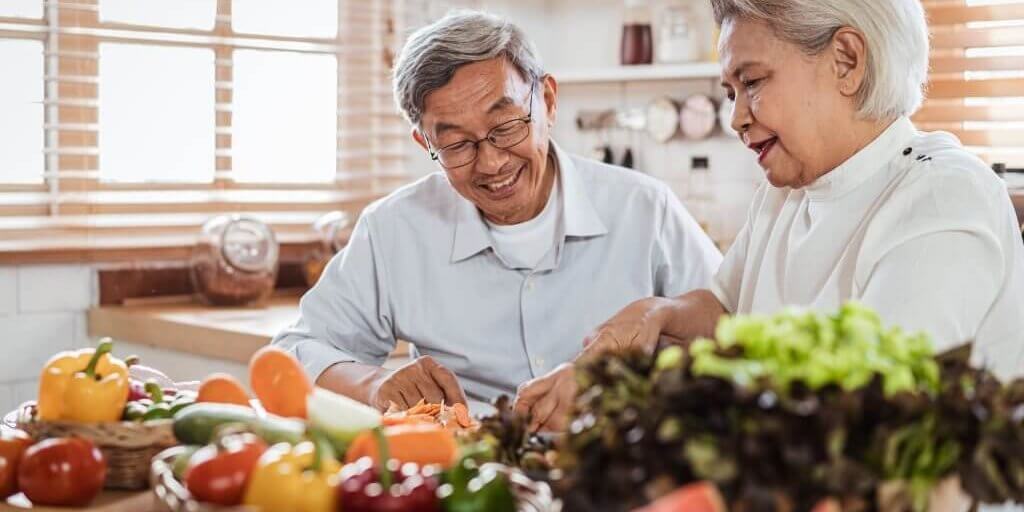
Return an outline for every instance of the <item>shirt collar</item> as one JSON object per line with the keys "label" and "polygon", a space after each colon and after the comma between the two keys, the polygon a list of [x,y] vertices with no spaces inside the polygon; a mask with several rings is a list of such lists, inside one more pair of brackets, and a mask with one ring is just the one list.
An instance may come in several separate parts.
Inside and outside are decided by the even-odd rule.
{"label": "shirt collar", "polygon": [[[593,204],[571,157],[552,141],[549,146],[556,159],[563,199],[560,232],[562,237],[578,237],[599,236],[608,233]],[[476,206],[470,201],[457,194],[454,219],[453,245],[450,262],[454,263],[466,259],[492,247],[492,241],[485,224]]]}
{"label": "shirt collar", "polygon": [[551,147],[555,154],[560,172],[563,195],[563,235],[573,237],[588,237],[606,235],[608,231],[592,202],[590,195],[570,155],[552,142]]}
{"label": "shirt collar", "polygon": [[875,173],[886,167],[887,163],[900,155],[904,147],[916,134],[916,130],[909,118],[901,116],[870,143],[835,169],[820,177],[805,188],[807,195],[812,199],[824,200],[839,197],[854,189]]}

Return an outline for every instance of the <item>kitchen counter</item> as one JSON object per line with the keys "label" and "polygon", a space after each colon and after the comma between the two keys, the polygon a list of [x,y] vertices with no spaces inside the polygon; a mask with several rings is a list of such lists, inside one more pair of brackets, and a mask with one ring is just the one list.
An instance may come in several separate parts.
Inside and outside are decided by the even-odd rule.
{"label": "kitchen counter", "polygon": [[[252,354],[269,343],[272,337],[297,319],[299,294],[286,294],[272,297],[265,305],[254,307],[211,307],[198,303],[187,297],[156,300],[144,300],[121,306],[103,306],[92,308],[88,313],[88,336],[93,337],[110,337],[116,340],[117,354],[136,353],[142,357],[142,363],[160,369],[176,380],[198,380],[215,370],[233,374],[244,382],[248,382],[246,366]],[[401,341],[385,365],[393,368],[408,359],[408,345]]]}
{"label": "kitchen counter", "polygon": [[114,339],[206,357],[244,363],[260,348],[266,345],[277,332],[294,322],[298,315],[298,295],[285,295],[271,298],[266,305],[259,307],[209,307],[184,298],[166,302],[141,302],[134,305],[97,307],[88,311],[88,334],[93,337],[109,336]]}

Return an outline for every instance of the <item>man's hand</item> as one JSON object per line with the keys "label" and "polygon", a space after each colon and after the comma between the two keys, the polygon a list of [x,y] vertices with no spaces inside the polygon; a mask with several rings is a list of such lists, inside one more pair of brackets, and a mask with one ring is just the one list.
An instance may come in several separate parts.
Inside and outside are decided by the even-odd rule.
{"label": "man's hand", "polygon": [[460,403],[467,404],[466,396],[453,373],[442,366],[429,356],[422,356],[391,372],[381,375],[371,387],[369,395],[369,404],[381,410],[386,410],[392,402],[403,408],[410,408],[422,399],[430,403],[442,403],[449,404]]}
{"label": "man's hand", "polygon": [[574,367],[571,363],[564,363],[546,375],[527,382],[519,386],[513,408],[517,412],[530,415],[531,422],[529,427],[531,431],[544,431],[559,432],[565,429],[568,417],[577,389]]}
{"label": "man's hand", "polygon": [[583,340],[584,350],[580,357],[589,357],[608,352],[620,351],[632,348],[640,348],[647,351],[653,351],[656,347],[666,320],[667,309],[670,299],[654,297],[634,301],[598,327]]}

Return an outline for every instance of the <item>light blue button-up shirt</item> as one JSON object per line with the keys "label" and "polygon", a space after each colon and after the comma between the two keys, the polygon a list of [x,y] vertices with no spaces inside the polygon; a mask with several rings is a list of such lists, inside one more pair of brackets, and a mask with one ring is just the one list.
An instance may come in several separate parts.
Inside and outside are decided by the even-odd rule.
{"label": "light blue button-up shirt", "polygon": [[443,173],[434,173],[400,189],[364,209],[347,247],[330,262],[319,282],[300,300],[301,319],[275,337],[274,343],[294,353],[314,379],[334,363],[349,361],[380,366],[400,338],[413,344],[414,355],[429,355],[456,374],[470,399],[488,401],[502,393],[513,394],[518,385],[574,358],[581,350],[584,336],[630,302],[649,296],[672,296],[707,286],[721,261],[720,253],[665,184],[639,173],[570,155],[551,144],[557,160],[563,203],[556,245],[533,270],[510,269],[496,252],[489,231],[477,208],[454,190]]}

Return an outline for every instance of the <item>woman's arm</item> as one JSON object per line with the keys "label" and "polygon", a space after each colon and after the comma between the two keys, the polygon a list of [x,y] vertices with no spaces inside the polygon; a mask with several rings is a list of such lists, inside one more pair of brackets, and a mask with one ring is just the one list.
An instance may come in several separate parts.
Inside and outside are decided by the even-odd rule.
{"label": "woman's arm", "polygon": [[616,351],[636,347],[652,351],[663,336],[682,342],[686,342],[695,338],[712,336],[719,318],[726,313],[726,309],[708,289],[692,291],[674,298],[653,297],[633,302],[596,329],[584,339],[585,348],[578,358],[587,358],[609,351]]}

